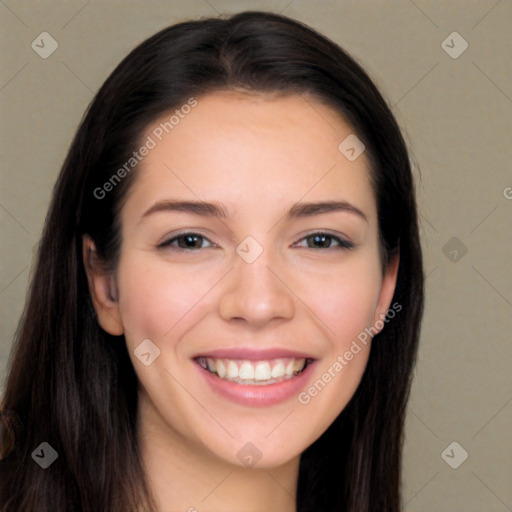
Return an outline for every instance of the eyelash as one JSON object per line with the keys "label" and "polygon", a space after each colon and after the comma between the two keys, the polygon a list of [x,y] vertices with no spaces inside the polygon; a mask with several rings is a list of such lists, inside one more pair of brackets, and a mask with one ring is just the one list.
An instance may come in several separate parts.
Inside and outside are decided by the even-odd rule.
{"label": "eyelash", "polygon": [[[310,233],[298,241],[302,241],[317,236],[326,237],[337,242],[339,245],[333,247],[317,248],[321,250],[331,250],[335,249],[348,250],[353,249],[355,245],[349,241],[327,232],[318,231]],[[205,235],[197,232],[183,232],[157,245],[157,249],[171,248],[174,250],[195,251],[198,249],[183,248],[170,245],[176,240],[190,236],[194,236],[199,237],[212,243]],[[313,247],[305,247],[309,249],[316,249]],[[214,243],[211,247],[216,247]]]}
{"label": "eyelash", "polygon": [[[330,238],[330,239],[335,241],[340,245],[326,248],[319,248],[326,250],[332,249],[345,250],[349,250],[355,247],[354,243],[350,242],[350,241],[343,238],[337,236],[328,232],[318,231],[310,233],[304,237],[299,241],[305,240],[309,238],[317,236]],[[312,247],[308,247],[306,248],[315,249]]]}

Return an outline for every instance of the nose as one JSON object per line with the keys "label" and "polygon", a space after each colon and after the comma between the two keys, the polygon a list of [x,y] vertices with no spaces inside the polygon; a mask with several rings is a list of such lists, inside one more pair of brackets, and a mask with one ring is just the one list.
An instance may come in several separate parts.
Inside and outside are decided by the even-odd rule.
{"label": "nose", "polygon": [[243,320],[253,327],[261,327],[276,319],[287,320],[293,318],[295,311],[294,293],[281,276],[276,265],[270,263],[265,252],[255,261],[249,264],[237,256],[233,270],[228,274],[229,282],[220,300],[219,311],[222,318],[228,321],[235,320]]}

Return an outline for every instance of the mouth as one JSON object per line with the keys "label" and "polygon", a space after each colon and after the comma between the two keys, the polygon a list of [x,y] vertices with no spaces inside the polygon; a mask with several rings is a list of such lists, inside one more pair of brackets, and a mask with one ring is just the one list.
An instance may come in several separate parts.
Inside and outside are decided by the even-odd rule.
{"label": "mouth", "polygon": [[223,380],[238,384],[252,386],[266,386],[279,383],[296,377],[303,373],[306,369],[314,360],[310,358],[281,357],[269,359],[254,360],[244,359],[236,359],[202,356],[193,359],[206,371]]}
{"label": "mouth", "polygon": [[198,372],[199,381],[206,386],[205,392],[213,391],[215,395],[234,403],[248,407],[265,407],[288,402],[297,397],[301,390],[305,388],[314,376],[317,359],[308,354],[277,347],[267,348],[241,347],[231,347],[231,348],[210,350],[202,353],[197,353],[191,358]]}

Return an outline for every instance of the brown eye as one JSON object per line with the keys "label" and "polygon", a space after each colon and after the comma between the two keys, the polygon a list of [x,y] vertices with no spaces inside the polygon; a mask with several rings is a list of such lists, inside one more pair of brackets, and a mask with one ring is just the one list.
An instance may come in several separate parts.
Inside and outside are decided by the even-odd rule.
{"label": "brown eye", "polygon": [[[350,249],[354,247],[354,244],[351,242],[329,233],[317,232],[318,233],[313,233],[303,238],[302,240],[307,240],[307,248],[320,249]],[[332,245],[334,242],[334,246]]]}
{"label": "brown eye", "polygon": [[158,248],[162,248],[169,247],[178,249],[191,250],[195,250],[203,248],[202,245],[204,241],[208,241],[210,243],[207,238],[197,233],[183,233],[165,241],[158,245]]}

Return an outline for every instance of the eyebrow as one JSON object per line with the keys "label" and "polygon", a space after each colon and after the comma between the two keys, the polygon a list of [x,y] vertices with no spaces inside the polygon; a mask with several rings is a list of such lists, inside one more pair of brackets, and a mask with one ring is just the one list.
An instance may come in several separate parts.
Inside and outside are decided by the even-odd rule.
{"label": "eyebrow", "polygon": [[306,217],[325,213],[336,212],[343,212],[355,214],[368,222],[367,216],[365,215],[363,211],[346,201],[325,201],[323,202],[297,203],[289,210],[287,217],[292,218]]}
{"label": "eyebrow", "polygon": [[[209,216],[224,219],[228,218],[228,214],[222,204],[215,202],[192,201],[190,200],[165,200],[156,203],[152,206],[142,215],[141,220],[157,212],[169,212],[176,211],[183,212],[200,216]],[[367,222],[369,221],[363,211],[346,201],[325,201],[321,202],[317,202],[295,203],[285,216],[289,219],[308,217],[325,213],[338,212],[342,212],[355,214]]]}

